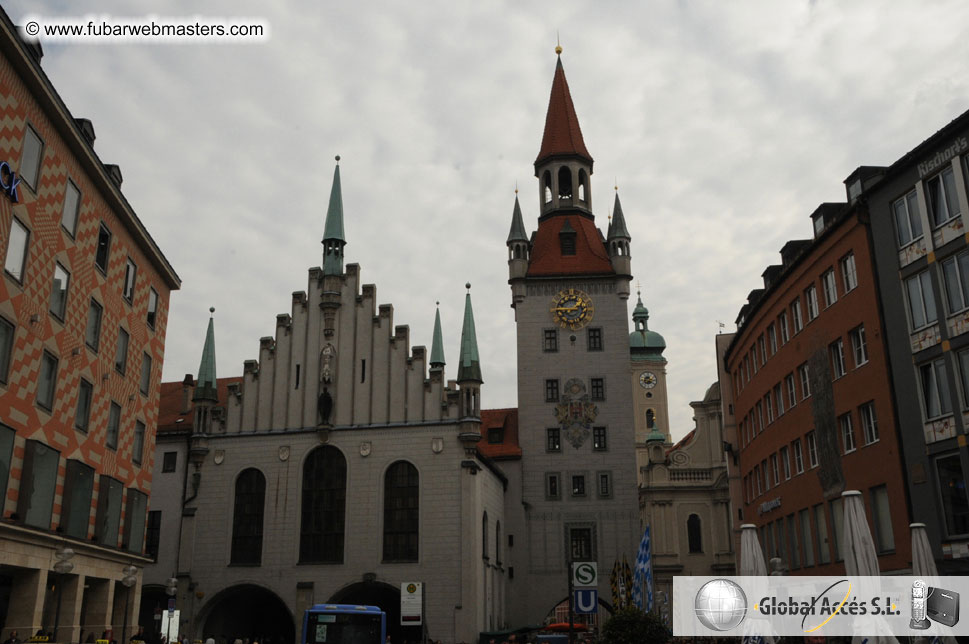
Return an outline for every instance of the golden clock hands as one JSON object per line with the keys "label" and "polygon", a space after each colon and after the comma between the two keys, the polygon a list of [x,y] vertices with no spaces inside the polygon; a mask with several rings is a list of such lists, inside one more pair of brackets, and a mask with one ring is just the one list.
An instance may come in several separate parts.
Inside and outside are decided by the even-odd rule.
{"label": "golden clock hands", "polygon": [[558,311],[572,311],[580,309],[577,305],[572,307],[555,307],[551,310]]}

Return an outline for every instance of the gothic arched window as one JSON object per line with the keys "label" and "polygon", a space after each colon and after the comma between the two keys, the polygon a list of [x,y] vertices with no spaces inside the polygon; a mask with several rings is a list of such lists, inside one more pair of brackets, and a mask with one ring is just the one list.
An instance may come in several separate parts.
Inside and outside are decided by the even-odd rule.
{"label": "gothic arched window", "polygon": [[544,203],[548,204],[552,202],[552,186],[551,175],[549,171],[545,171],[543,178],[543,185]]}
{"label": "gothic arched window", "polygon": [[702,552],[701,522],[700,517],[696,514],[691,514],[688,519],[687,526],[689,550],[690,553],[698,553]]}
{"label": "gothic arched window", "polygon": [[235,564],[261,564],[265,490],[265,477],[258,469],[250,468],[240,473],[235,484],[235,493],[230,563]]}
{"label": "gothic arched window", "polygon": [[655,424],[655,412],[651,409],[646,410],[646,425],[647,429],[653,428]]}
{"label": "gothic arched window", "polygon": [[390,466],[385,474],[384,491],[383,561],[388,562],[418,562],[419,542],[419,475],[417,469],[411,464],[405,461],[397,461]]}
{"label": "gothic arched window", "polygon": [[578,192],[578,199],[584,203],[587,199],[587,185],[588,181],[586,173],[584,169],[579,169]]}
{"label": "gothic arched window", "polygon": [[344,549],[346,479],[346,461],[343,455],[336,447],[322,446],[315,449],[308,455],[303,468],[302,511],[300,541],[300,563],[342,563]]}

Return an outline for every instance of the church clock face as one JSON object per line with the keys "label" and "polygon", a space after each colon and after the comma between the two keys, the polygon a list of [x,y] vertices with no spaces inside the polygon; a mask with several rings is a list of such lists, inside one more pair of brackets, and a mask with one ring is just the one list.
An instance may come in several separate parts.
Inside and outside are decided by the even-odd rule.
{"label": "church clock face", "polygon": [[648,371],[644,371],[639,377],[639,381],[641,386],[646,389],[651,389],[656,386],[657,381],[657,377],[652,372]]}
{"label": "church clock face", "polygon": [[550,311],[554,320],[562,327],[574,330],[581,328],[590,322],[594,314],[594,307],[591,297],[582,291],[570,288],[561,290],[554,298]]}

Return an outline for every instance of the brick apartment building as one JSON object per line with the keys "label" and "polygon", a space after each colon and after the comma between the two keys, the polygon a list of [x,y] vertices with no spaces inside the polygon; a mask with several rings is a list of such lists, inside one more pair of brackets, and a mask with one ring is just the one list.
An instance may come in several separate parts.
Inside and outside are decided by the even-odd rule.
{"label": "brick apartment building", "polygon": [[909,516],[883,332],[864,207],[833,203],[821,205],[813,214],[814,239],[789,241],[781,250],[782,264],[767,267],[763,274],[764,288],[752,291],[737,318],[738,330],[724,350],[722,384],[732,395],[731,449],[738,450],[736,499],[740,522],[757,524],[767,558],[779,557],[794,574],[831,575],[844,570],[842,547],[844,513],[840,492],[855,489],[862,492],[882,572],[906,569],[910,560]]}
{"label": "brick apartment building", "polygon": [[141,588],[139,569],[149,561],[142,555],[151,481],[153,450],[170,290],[179,288],[180,280],[122,194],[120,168],[102,163],[94,151],[94,129],[90,121],[73,117],[41,68],[41,46],[23,43],[6,13],[0,13],[0,257],[4,268],[0,283],[0,614],[1,640],[16,628],[22,639],[42,628],[59,641],[81,641],[82,634],[113,629],[120,640],[124,623],[132,626]]}

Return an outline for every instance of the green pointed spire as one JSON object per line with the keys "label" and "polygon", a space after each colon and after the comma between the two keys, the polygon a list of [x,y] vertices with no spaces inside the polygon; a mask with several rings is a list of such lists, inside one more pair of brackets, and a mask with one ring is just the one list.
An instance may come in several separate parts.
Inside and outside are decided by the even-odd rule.
{"label": "green pointed spire", "polygon": [[335,167],[330,197],[324,228],[324,234],[322,242],[324,246],[324,274],[343,274],[343,248],[346,243],[344,233],[342,192],[339,163],[340,157],[336,156],[337,165]]}
{"label": "green pointed spire", "polygon": [[[218,402],[217,389],[216,366],[214,331],[214,318],[210,316],[197,379],[193,401],[209,401]],[[214,313],[215,309],[210,307],[210,313]]]}
{"label": "green pointed spire", "polygon": [[613,213],[609,229],[608,238],[612,238],[619,237],[629,239],[631,238],[625,222],[623,213],[617,191],[615,196]]}
{"label": "green pointed spire", "polygon": [[[457,382],[468,381],[482,382],[475,328],[470,293],[469,291],[466,296],[464,319],[461,338],[459,364],[457,378]],[[466,283],[466,287],[470,292],[470,283]]]}
{"label": "green pointed spire", "polygon": [[512,221],[507,243],[509,244],[513,242],[522,241],[527,243],[529,240],[523,223],[523,219],[516,190],[516,194]]}
{"label": "green pointed spire", "polygon": [[[443,369],[445,362],[440,315],[438,307],[436,312],[430,359],[430,365],[432,369]],[[439,306],[439,302],[436,303]]]}

